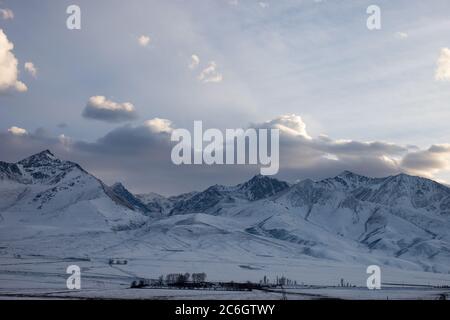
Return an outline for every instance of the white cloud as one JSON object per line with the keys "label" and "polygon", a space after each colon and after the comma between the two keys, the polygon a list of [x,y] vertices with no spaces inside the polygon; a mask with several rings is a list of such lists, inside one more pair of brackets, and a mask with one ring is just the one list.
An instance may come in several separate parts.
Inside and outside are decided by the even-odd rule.
{"label": "white cloud", "polygon": [[12,52],[14,47],[13,43],[9,41],[5,33],[0,28],[0,93],[5,92],[11,90],[21,92],[27,91],[27,86],[22,82],[18,80],[18,61]]}
{"label": "white cloud", "polygon": [[171,121],[167,119],[156,118],[149,120],[145,121],[144,125],[152,131],[156,133],[171,133],[173,130],[172,121]]}
{"label": "white cloud", "polygon": [[69,149],[72,143],[72,139],[64,135],[65,134],[60,134],[58,137],[58,139],[61,144],[64,148]]}
{"label": "white cloud", "polygon": [[18,92],[25,92],[29,89],[28,88],[24,83],[20,81],[16,81],[16,82],[13,88]]}
{"label": "white cloud", "polygon": [[435,79],[438,81],[450,81],[450,49],[448,48],[442,48],[441,51],[440,56],[438,59],[437,64],[437,68],[435,74]]}
{"label": "white cloud", "polygon": [[407,33],[403,32],[396,32],[395,35],[396,38],[399,39],[406,39],[410,36]]}
{"label": "white cloud", "polygon": [[120,122],[132,120],[136,118],[137,114],[135,108],[131,103],[127,102],[123,103],[119,103],[109,100],[103,96],[92,96],[89,100],[83,112],[83,117],[93,119],[105,121],[110,122]]}
{"label": "white cloud", "polygon": [[223,78],[222,74],[217,71],[217,65],[213,60],[211,63],[210,61],[206,68],[202,70],[202,71],[198,77],[199,80],[205,83],[217,83],[222,82]]}
{"label": "white cloud", "polygon": [[191,61],[188,67],[191,69],[195,69],[199,64],[200,63],[200,59],[199,59],[198,55],[194,54],[191,57]]}
{"label": "white cloud", "polygon": [[307,132],[305,124],[300,116],[293,114],[288,115],[282,115],[272,120],[266,122],[263,126],[272,128],[279,129],[281,133],[284,133],[288,135],[297,136],[301,136],[305,138],[310,139],[310,137]]}
{"label": "white cloud", "polygon": [[149,36],[143,35],[142,35],[138,38],[138,42],[140,46],[144,47],[148,46],[151,40]]}
{"label": "white cloud", "polygon": [[4,8],[6,9],[0,9],[0,16],[5,20],[9,20],[14,18],[14,14],[12,10],[10,9]]}
{"label": "white cloud", "polygon": [[28,134],[27,130],[24,129],[19,127],[13,126],[12,127],[8,129],[8,132],[13,135],[18,136],[23,136]]}
{"label": "white cloud", "polygon": [[269,7],[269,3],[265,2],[260,2],[258,3],[260,7],[264,9],[268,7]]}
{"label": "white cloud", "polygon": [[35,66],[32,62],[26,62],[24,65],[25,70],[34,77],[38,76],[37,75],[37,68]]}

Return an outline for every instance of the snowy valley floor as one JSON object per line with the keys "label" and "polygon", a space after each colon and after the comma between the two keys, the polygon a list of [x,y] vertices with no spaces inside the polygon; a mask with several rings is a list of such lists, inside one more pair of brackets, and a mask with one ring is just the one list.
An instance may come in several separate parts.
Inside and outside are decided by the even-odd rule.
{"label": "snowy valley floor", "polygon": [[[400,285],[395,287],[386,285],[380,290],[369,290],[363,286],[367,275],[363,267],[336,265],[325,265],[306,263],[299,260],[289,259],[270,265],[264,258],[257,264],[248,265],[244,262],[240,264],[232,263],[208,263],[204,261],[188,261],[169,258],[156,261],[150,258],[130,259],[127,265],[109,265],[107,259],[101,258],[88,261],[71,258],[63,258],[44,256],[21,256],[20,258],[4,254],[0,258],[0,299],[176,299],[208,299],[243,300],[250,299],[261,300],[280,299],[284,296],[287,300],[324,299],[437,299],[443,295],[450,296],[450,288],[444,289],[426,287],[430,285],[450,285],[450,275],[422,272],[411,272],[395,269],[383,269],[383,283],[395,283]],[[137,278],[155,278],[164,270],[190,270],[201,268],[207,272],[210,280],[242,281],[247,280],[257,281],[265,274],[274,277],[278,274],[289,276],[301,283],[313,286],[303,288],[285,289],[284,294],[278,289],[267,291],[256,290],[248,292],[192,290],[160,289],[130,289],[130,283]],[[65,281],[69,275],[65,273],[67,266],[77,264],[82,268],[82,290],[67,290]],[[342,277],[358,287],[344,288],[336,286]],[[272,271],[266,273],[264,269]],[[416,279],[411,283],[411,279]]]}

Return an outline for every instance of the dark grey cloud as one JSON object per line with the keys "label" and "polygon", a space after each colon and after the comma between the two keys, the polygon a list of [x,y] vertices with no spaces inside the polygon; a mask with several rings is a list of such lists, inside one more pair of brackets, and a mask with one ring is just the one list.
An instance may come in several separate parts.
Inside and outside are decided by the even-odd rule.
{"label": "dark grey cloud", "polygon": [[[177,166],[172,163],[170,156],[174,143],[169,140],[174,126],[171,121],[162,119],[153,119],[138,125],[125,125],[114,129],[95,141],[91,142],[73,140],[62,135],[54,137],[44,130],[38,130],[34,133],[16,134],[6,131],[0,134],[0,153],[3,161],[15,161],[44,149],[50,149],[61,158],[77,162],[85,168],[109,184],[122,180],[134,192],[159,192],[165,194],[174,194],[187,191],[203,189],[214,184],[236,184],[260,172],[257,165],[185,165]],[[253,124],[254,128],[278,128],[280,132],[280,170],[277,177],[292,182],[309,178],[317,180],[336,175],[347,169],[366,176],[380,177],[405,172],[431,177],[439,170],[444,170],[448,168],[449,145],[434,145],[426,150],[409,149],[405,147],[385,142],[363,142],[347,140],[336,140],[323,136],[313,138],[307,133],[305,125],[300,117],[293,115],[278,118],[265,123]]]}
{"label": "dark grey cloud", "polygon": [[[142,125],[137,126],[127,125],[114,129],[96,141],[91,143],[80,141],[74,142],[73,145],[76,149],[87,152],[97,152],[104,153],[111,156],[123,155],[129,157],[151,153],[155,157],[159,157],[164,154],[168,154],[168,160],[170,160],[170,131],[167,131],[157,125],[154,120],[147,121]],[[164,121],[163,119],[157,119]]]}
{"label": "dark grey cloud", "polygon": [[450,168],[450,145],[444,144],[446,145],[433,145],[426,150],[417,151],[406,154],[401,163],[402,167],[412,171],[419,174],[428,174],[429,175],[441,170],[445,170]]}
{"label": "dark grey cloud", "polygon": [[103,96],[92,96],[88,101],[83,111],[82,116],[86,118],[103,121],[115,123],[124,122],[133,120],[137,118],[137,113],[134,106],[130,102],[119,103],[109,100]]}
{"label": "dark grey cloud", "polygon": [[64,156],[67,160],[70,156],[70,154],[65,150],[61,141],[58,137],[51,137],[43,135],[39,132],[29,133],[22,135],[15,134],[9,131],[0,132],[0,161],[11,162],[15,162],[46,149],[50,149],[59,155]]}

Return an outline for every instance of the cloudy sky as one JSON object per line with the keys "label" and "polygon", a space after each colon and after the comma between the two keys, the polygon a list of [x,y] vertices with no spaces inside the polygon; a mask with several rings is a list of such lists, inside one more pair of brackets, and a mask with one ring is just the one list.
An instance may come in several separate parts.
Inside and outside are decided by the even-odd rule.
{"label": "cloudy sky", "polygon": [[[60,158],[76,161],[109,184],[119,180],[135,192],[153,191],[168,194],[201,189],[215,183],[228,184],[238,183],[258,172],[258,168],[247,166],[174,166],[170,160],[170,132],[175,128],[192,128],[194,120],[203,120],[205,128],[273,127],[281,130],[280,170],[279,177],[292,182],[306,178],[320,179],[348,170],[372,176],[382,176],[404,172],[423,176],[450,183],[450,2],[446,0],[351,1],[347,0],[265,0],[120,1],[116,0],[77,1],[51,0],[0,0],[0,160],[12,162],[49,147]],[[371,31],[366,27],[367,7],[376,3],[381,9],[381,29]],[[66,7],[76,3],[81,9],[81,30],[68,30]]]}

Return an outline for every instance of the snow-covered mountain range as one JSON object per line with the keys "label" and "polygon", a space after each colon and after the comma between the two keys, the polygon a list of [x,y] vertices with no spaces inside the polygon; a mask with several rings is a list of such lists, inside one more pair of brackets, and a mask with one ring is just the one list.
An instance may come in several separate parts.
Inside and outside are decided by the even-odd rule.
{"label": "snow-covered mountain range", "polygon": [[14,164],[0,162],[0,222],[10,224],[34,224],[56,228],[65,227],[76,229],[91,228],[109,230],[118,230],[137,227],[147,220],[142,211],[137,210],[132,202],[121,194],[116,194],[117,187],[109,187],[75,163],[58,159],[50,151],[46,150]]}
{"label": "snow-covered mountain range", "polygon": [[150,256],[157,260],[167,259],[167,252],[171,252],[184,261],[208,261],[212,263],[223,261],[252,261],[261,266],[263,261],[275,261],[292,258],[313,263],[340,263],[352,265],[378,264],[408,270],[450,273],[450,188],[428,179],[401,174],[384,178],[370,178],[346,171],[335,177],[319,181],[306,180],[292,184],[261,175],[235,186],[214,185],[203,191],[167,197],[154,193],[134,195],[119,183],[108,186],[73,162],[60,160],[47,150],[16,163],[0,162],[0,247],[7,252],[52,254],[66,256],[116,256],[133,257]]}

